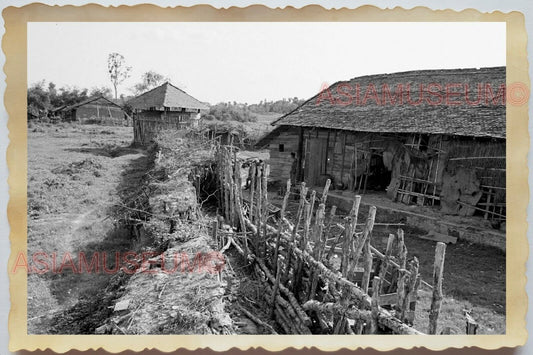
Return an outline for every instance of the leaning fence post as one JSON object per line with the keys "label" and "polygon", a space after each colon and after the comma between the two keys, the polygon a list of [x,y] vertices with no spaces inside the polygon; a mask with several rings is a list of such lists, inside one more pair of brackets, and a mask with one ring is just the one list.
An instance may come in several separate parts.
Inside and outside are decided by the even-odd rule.
{"label": "leaning fence post", "polygon": [[445,256],[446,244],[438,241],[435,252],[435,258],[433,276],[433,293],[430,312],[429,317],[429,325],[428,334],[436,334],[437,328],[437,323],[440,311],[443,296],[442,291],[442,283],[443,269]]}
{"label": "leaning fence post", "polygon": [[379,275],[381,282],[380,288],[380,292],[382,292],[383,291],[384,283],[388,269],[390,260],[391,259],[394,242],[396,238],[397,237],[393,234],[389,234],[385,255],[379,271]]}

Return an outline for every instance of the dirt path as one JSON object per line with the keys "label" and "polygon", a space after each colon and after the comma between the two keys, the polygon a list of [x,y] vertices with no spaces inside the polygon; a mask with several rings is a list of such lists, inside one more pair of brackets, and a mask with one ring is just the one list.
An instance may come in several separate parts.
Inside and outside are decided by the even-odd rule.
{"label": "dirt path", "polygon": [[[93,255],[112,255],[116,252],[125,252],[130,248],[131,240],[129,233],[118,226],[112,212],[127,190],[135,188],[143,174],[147,159],[144,152],[128,148],[131,137],[131,128],[124,127],[72,126],[57,131],[53,128],[45,127],[29,134],[28,233],[28,259],[38,252],[46,255],[46,261],[50,268],[41,274],[35,273],[28,274],[28,332],[33,334],[84,332],[67,322],[70,313],[78,312],[77,308],[88,308],[86,301],[98,299],[96,295],[106,289],[114,275],[99,271],[84,272],[79,269],[81,254],[90,262]],[[56,256],[56,265],[58,269],[71,257],[74,267],[66,267],[62,270],[52,271],[54,252]]]}

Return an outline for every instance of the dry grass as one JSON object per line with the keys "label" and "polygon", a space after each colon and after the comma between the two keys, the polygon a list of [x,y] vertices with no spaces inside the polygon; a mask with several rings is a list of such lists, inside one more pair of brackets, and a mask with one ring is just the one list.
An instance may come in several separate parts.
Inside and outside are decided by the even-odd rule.
{"label": "dry grass", "polygon": [[[129,234],[117,227],[114,219],[108,217],[114,205],[122,200],[119,191],[128,184],[129,176],[122,173],[145,158],[141,152],[128,148],[132,140],[132,129],[125,127],[105,127],[105,134],[102,127],[64,124],[57,125],[45,124],[32,126],[28,133],[28,255],[38,252],[57,253],[59,265],[65,253],[71,253],[76,264],[80,252],[85,253],[89,259],[94,251],[112,252],[127,250],[130,243]],[[109,274],[76,274],[69,271],[58,274],[47,273],[42,275],[30,274],[28,278],[28,333],[65,332],[80,330],[70,324],[65,324],[62,330],[57,319],[65,317],[65,312],[85,298],[98,300],[98,294],[109,283]],[[86,318],[86,314],[79,316]]]}

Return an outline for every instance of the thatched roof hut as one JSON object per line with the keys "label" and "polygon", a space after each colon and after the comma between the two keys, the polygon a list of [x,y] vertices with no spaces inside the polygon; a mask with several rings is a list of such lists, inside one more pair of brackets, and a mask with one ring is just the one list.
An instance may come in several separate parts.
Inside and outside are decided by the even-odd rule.
{"label": "thatched roof hut", "polygon": [[478,203],[485,203],[484,209],[493,208],[493,216],[504,215],[505,189],[505,139],[506,135],[505,102],[505,67],[475,69],[427,70],[364,76],[338,82],[322,90],[297,108],[273,122],[275,129],[263,137],[256,145],[270,148],[271,176],[275,179],[288,179],[292,164],[290,154],[294,152],[298,158],[298,178],[312,185],[321,185],[326,178],[332,179],[338,188],[363,191],[369,188],[380,190],[385,188],[393,199],[409,203],[445,205],[446,196],[440,196],[443,190],[457,190],[457,186],[451,187],[446,185],[462,168],[472,170],[476,174],[461,174],[477,181],[464,181],[463,184],[473,184],[475,198],[468,200],[465,196],[453,197],[454,201],[460,201],[450,209],[467,205],[462,213],[470,214],[478,208]]}
{"label": "thatched roof hut", "polygon": [[60,115],[64,121],[74,121],[82,123],[102,123],[107,124],[120,125],[124,123],[127,115],[121,106],[102,96],[95,96],[81,102],[71,105],[62,106],[51,111],[53,114]]}
{"label": "thatched roof hut", "polygon": [[133,109],[134,113],[134,142],[143,145],[149,143],[160,130],[165,129],[180,129],[191,126],[197,125],[201,112],[207,110],[208,106],[170,83],[167,82],[130,100],[128,103]]}

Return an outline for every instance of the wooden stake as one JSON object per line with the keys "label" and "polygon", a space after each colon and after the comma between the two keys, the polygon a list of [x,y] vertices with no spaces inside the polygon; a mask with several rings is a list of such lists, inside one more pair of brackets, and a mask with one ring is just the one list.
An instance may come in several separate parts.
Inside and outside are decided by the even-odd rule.
{"label": "wooden stake", "polygon": [[367,238],[370,238],[373,228],[375,220],[376,210],[376,206],[370,206],[369,212],[365,226],[362,234],[360,238],[358,238],[354,247],[353,258],[352,263],[350,267],[349,274],[353,274],[355,268],[358,263],[360,255],[361,255],[364,244]]}
{"label": "wooden stake", "polygon": [[357,223],[358,214],[361,198],[361,196],[357,195],[354,200],[350,213],[345,222],[344,234],[343,247],[343,253],[341,261],[341,272],[343,277],[347,277],[349,269],[350,259],[350,248]]}
{"label": "wooden stake", "polygon": [[261,234],[262,211],[262,196],[263,198],[262,189],[262,176],[264,169],[264,164],[259,164],[256,179],[257,202],[256,215],[256,231],[257,231],[255,239],[255,253],[261,258],[261,250],[260,252],[261,244],[261,239],[260,232]]}
{"label": "wooden stake", "polygon": [[261,250],[260,256],[265,258],[266,250],[266,234],[267,236],[266,228],[268,215],[269,211],[268,194],[268,183],[269,169],[269,165],[265,164],[263,168],[263,172],[261,185],[262,193],[262,211],[261,224],[263,228],[263,240],[260,240]]}
{"label": "wooden stake", "polygon": [[250,203],[249,207],[250,209],[249,214],[249,218],[252,223],[254,223],[255,214],[254,212],[255,208],[254,203],[255,185],[256,175],[256,164],[252,162],[250,181],[250,185],[249,189],[250,193]]}
{"label": "wooden stake", "polygon": [[405,281],[407,277],[406,269],[407,255],[407,250],[405,246],[404,239],[404,233],[402,229],[398,229],[398,244],[399,252],[398,257],[399,265],[398,272],[397,291],[398,299],[395,307],[396,311],[401,313],[406,291],[405,288]]}
{"label": "wooden stake", "polygon": [[277,268],[276,278],[274,283],[273,290],[271,297],[271,301],[270,303],[272,308],[271,309],[271,318],[274,317],[274,313],[276,306],[276,300],[278,293],[280,283],[281,273],[281,266],[277,264]]}
{"label": "wooden stake", "polygon": [[365,241],[364,254],[364,271],[362,280],[361,285],[363,292],[368,293],[368,289],[372,270],[372,262],[373,264],[372,255],[370,249],[370,238],[366,238],[368,239]]}
{"label": "wooden stake", "polygon": [[475,335],[477,332],[478,326],[479,326],[477,322],[467,313],[465,313],[466,321],[466,334],[469,335]]}
{"label": "wooden stake", "polygon": [[[292,255],[292,249],[295,244],[298,229],[300,225],[303,216],[304,216],[304,212],[305,206],[307,202],[305,198],[307,193],[307,189],[305,186],[305,182],[302,182],[300,189],[300,198],[298,210],[296,218],[296,223],[293,228],[291,236],[291,240],[288,247],[287,251],[287,255]],[[282,282],[286,285],[289,279],[290,265],[291,258],[287,258],[283,280]],[[294,282],[291,287],[294,291]],[[306,210],[305,214],[307,214]]]}
{"label": "wooden stake", "polygon": [[429,317],[429,323],[428,334],[436,334],[437,330],[437,323],[440,311],[443,296],[442,291],[442,282],[443,270],[445,257],[446,243],[438,242],[436,246],[435,255],[434,269],[433,274],[433,293],[430,312]]}
{"label": "wooden stake", "polygon": [[[314,255],[315,259],[319,261],[321,260],[323,252],[323,246],[325,246],[325,240],[323,240],[324,219],[325,211],[325,206],[322,202],[317,210],[315,230],[315,234],[314,238],[316,242],[315,246]],[[310,282],[310,286],[308,294],[308,299],[314,299],[318,282],[318,276],[317,271],[311,270]]]}
{"label": "wooden stake", "polygon": [[[278,255],[281,235],[283,227],[283,221],[285,217],[285,210],[290,196],[291,188],[291,181],[289,178],[287,181],[285,195],[282,203],[278,225],[278,234],[276,238],[276,244],[272,263],[273,269],[273,273],[277,274],[278,259]],[[289,263],[290,253],[288,253],[287,263]]]}
{"label": "wooden stake", "polygon": [[[392,254],[393,247],[396,236],[393,234],[389,234],[385,255],[385,257],[382,263],[381,262],[381,267],[379,271],[379,277],[381,281],[385,280],[386,275],[388,270],[389,264]],[[380,294],[383,290],[383,286],[384,282],[380,285]]]}
{"label": "wooden stake", "polygon": [[379,277],[374,277],[372,287],[373,293],[372,291],[371,311],[370,334],[377,334],[378,330],[379,300],[379,290],[381,281],[380,281]]}

